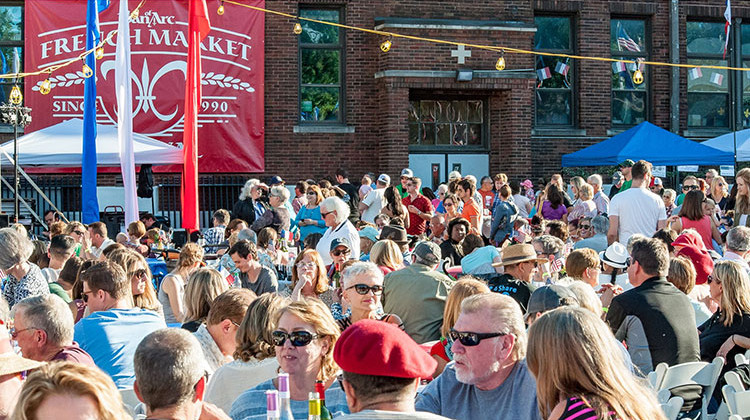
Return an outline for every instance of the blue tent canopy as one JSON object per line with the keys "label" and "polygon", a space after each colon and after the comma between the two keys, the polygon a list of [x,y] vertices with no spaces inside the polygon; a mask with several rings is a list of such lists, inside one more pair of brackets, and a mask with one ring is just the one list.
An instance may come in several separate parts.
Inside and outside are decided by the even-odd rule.
{"label": "blue tent canopy", "polygon": [[727,133],[705,141],[702,144],[727,152],[733,153],[735,149],[735,134],[736,136],[736,140],[737,162],[745,162],[750,161],[750,129],[746,129],[740,131]]}
{"label": "blue tent canopy", "polygon": [[657,166],[672,165],[734,165],[734,156],[732,152],[723,151],[700,143],[689,140],[663,129],[648,122],[644,122],[624,132],[586,148],[563,156],[562,161],[562,167],[616,165],[626,159],[631,159],[635,161],[643,159]]}

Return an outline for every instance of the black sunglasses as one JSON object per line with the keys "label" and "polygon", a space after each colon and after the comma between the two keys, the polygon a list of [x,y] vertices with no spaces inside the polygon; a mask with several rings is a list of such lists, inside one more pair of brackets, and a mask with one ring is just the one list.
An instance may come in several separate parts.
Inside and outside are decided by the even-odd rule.
{"label": "black sunglasses", "polygon": [[379,285],[370,286],[363,284],[356,284],[345,289],[348,290],[354,288],[356,292],[361,295],[367,295],[371,291],[376,295],[380,295],[383,291],[383,287]]}
{"label": "black sunglasses", "polygon": [[692,186],[684,186],[683,185],[682,190],[695,190],[699,189],[699,186],[695,185],[690,185]]}
{"label": "black sunglasses", "polygon": [[449,333],[449,337],[451,341],[459,341],[463,345],[469,347],[477,346],[481,341],[485,339],[508,335],[508,333],[485,333],[465,332],[461,332],[451,329]]}
{"label": "black sunglasses", "polygon": [[582,230],[587,230],[592,227],[590,226],[592,225],[583,225],[583,224],[578,227]]}
{"label": "black sunglasses", "polygon": [[138,269],[133,273],[133,277],[140,278],[141,278],[147,275],[148,271],[144,269]]}
{"label": "black sunglasses", "polygon": [[302,347],[308,345],[314,339],[320,337],[316,334],[311,333],[307,331],[296,331],[289,333],[282,331],[274,331],[272,334],[272,341],[275,346],[283,346],[288,338],[293,347]]}
{"label": "black sunglasses", "polygon": [[330,253],[334,256],[349,255],[351,254],[351,250],[348,249],[340,250],[337,249],[331,252],[333,253]]}
{"label": "black sunglasses", "polygon": [[721,283],[718,279],[711,275],[708,275],[707,278],[707,284],[711,284],[714,282],[718,283],[716,284],[721,284]]}

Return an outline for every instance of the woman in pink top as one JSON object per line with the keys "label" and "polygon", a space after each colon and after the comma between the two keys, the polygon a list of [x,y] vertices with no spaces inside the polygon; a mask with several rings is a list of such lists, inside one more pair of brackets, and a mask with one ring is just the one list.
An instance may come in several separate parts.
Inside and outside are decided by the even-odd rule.
{"label": "woman in pink top", "polygon": [[679,234],[682,230],[690,228],[696,230],[701,236],[705,245],[708,249],[712,249],[712,239],[721,246],[722,242],[721,235],[718,230],[711,222],[711,216],[705,215],[703,208],[703,203],[706,198],[703,192],[699,190],[691,190],[686,195],[678,216],[673,216],[669,219],[671,228]]}

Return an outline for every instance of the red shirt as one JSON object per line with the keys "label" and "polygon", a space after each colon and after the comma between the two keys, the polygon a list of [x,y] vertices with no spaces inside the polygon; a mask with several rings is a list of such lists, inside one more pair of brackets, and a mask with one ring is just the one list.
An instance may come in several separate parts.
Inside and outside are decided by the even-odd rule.
{"label": "red shirt", "polygon": [[492,210],[492,205],[494,201],[495,197],[495,193],[491,190],[490,191],[486,191],[479,189],[481,190],[477,190],[482,197],[483,205],[484,209]]}
{"label": "red shirt", "polygon": [[[424,195],[418,194],[413,201],[409,195],[402,199],[402,203],[408,208],[411,204],[424,213],[432,213],[434,209],[429,199],[427,199]],[[409,212],[409,226],[406,230],[408,235],[418,235],[423,234],[426,230],[426,220],[423,219],[416,213]]]}

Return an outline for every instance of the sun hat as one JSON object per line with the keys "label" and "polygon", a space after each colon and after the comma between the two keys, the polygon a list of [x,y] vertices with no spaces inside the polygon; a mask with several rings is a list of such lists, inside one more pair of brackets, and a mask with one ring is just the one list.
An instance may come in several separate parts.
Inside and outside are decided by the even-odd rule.
{"label": "sun hat", "polygon": [[14,374],[37,368],[43,365],[45,363],[21,357],[12,351],[8,351],[0,354],[0,376],[5,375]]}
{"label": "sun hat", "polygon": [[538,257],[533,245],[529,244],[516,244],[508,246],[502,250],[502,261],[497,263],[493,263],[492,266],[503,266],[521,263],[523,262],[534,261],[541,263],[548,262],[547,259]]}
{"label": "sun hat", "polygon": [[628,252],[625,246],[618,242],[613,242],[606,250],[599,253],[600,260],[604,263],[612,267],[622,269],[627,268],[627,259],[629,256]]}

